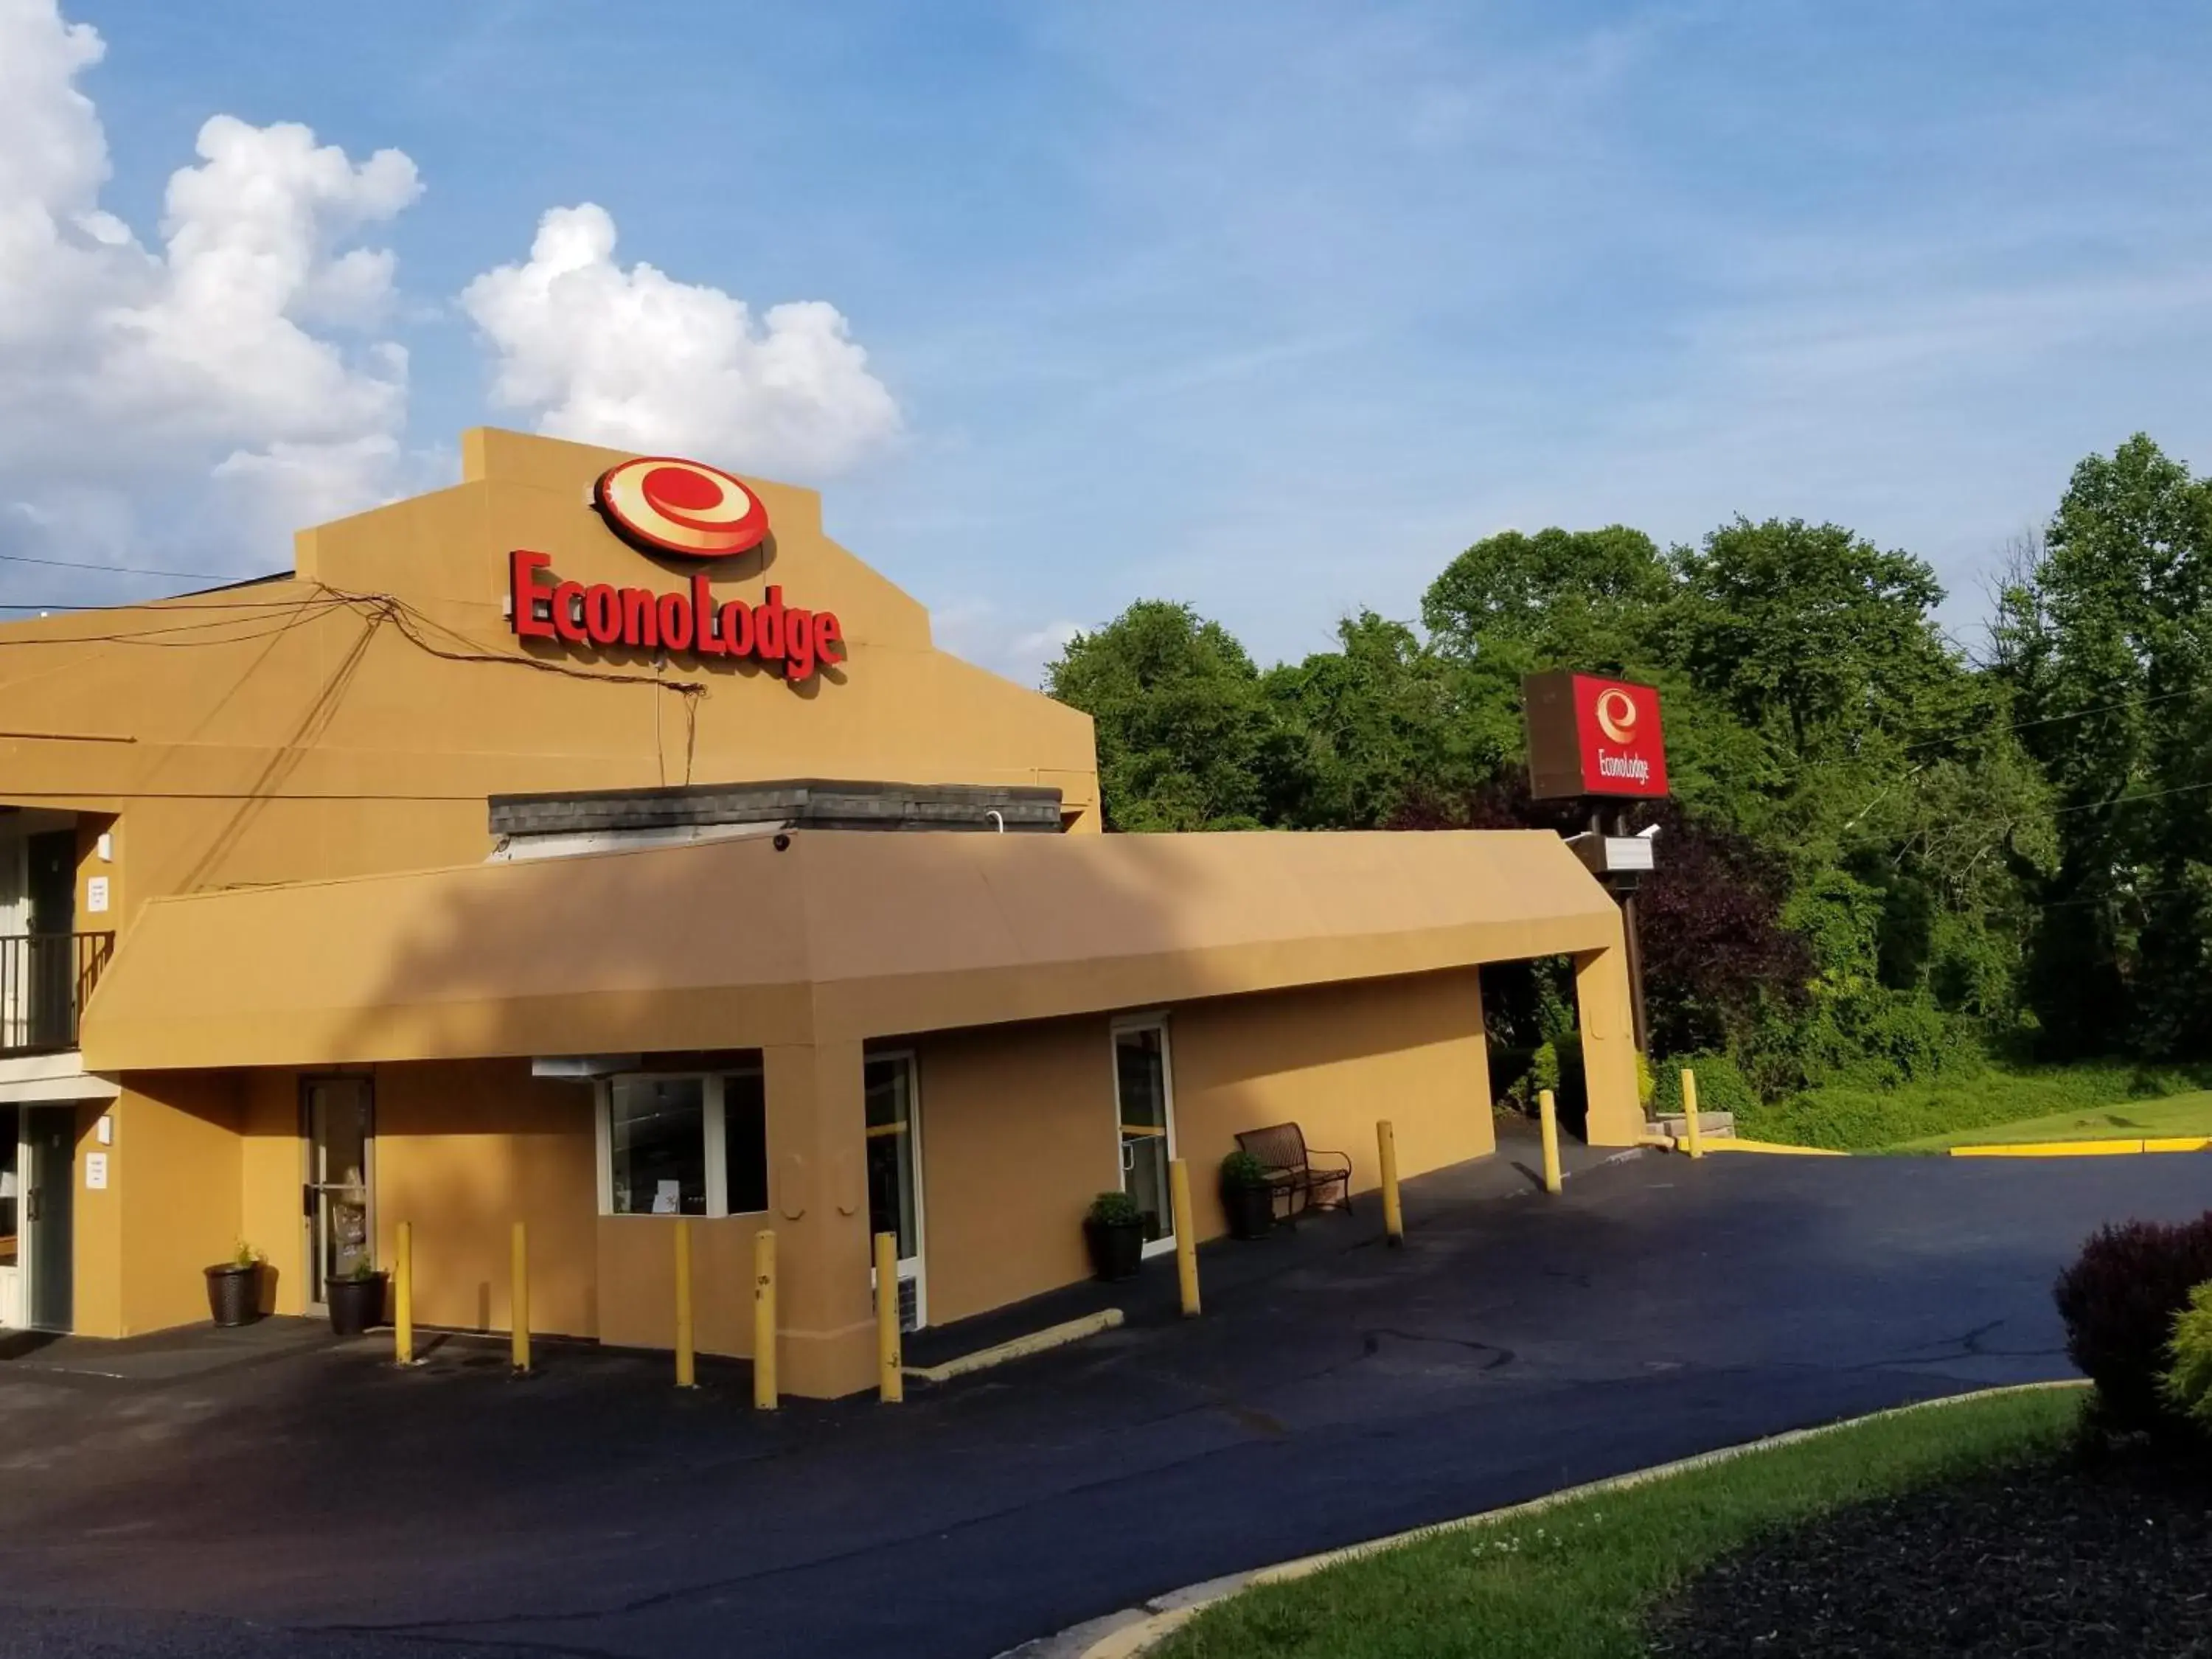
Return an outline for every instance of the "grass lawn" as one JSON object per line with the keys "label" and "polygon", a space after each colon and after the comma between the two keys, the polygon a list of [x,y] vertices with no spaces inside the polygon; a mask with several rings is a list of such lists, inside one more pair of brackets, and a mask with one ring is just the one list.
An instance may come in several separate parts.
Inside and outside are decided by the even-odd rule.
{"label": "grass lawn", "polygon": [[2131,1102],[2098,1109],[2060,1113],[1925,1138],[1905,1143],[1899,1150],[1934,1150],[1954,1145],[2040,1142],[2089,1139],[2212,1136],[2212,1091],[2200,1091],[2161,1099]]}
{"label": "grass lawn", "polygon": [[[1753,1139],[1850,1151],[1871,1151],[1923,1146],[2002,1127],[1998,1139],[2041,1139],[2021,1132],[2027,1123],[2111,1113],[2129,1120],[2152,1112],[2165,1100],[2212,1090],[2212,1068],[2193,1067],[2148,1070],[2123,1063],[2094,1062],[2060,1066],[1993,1066],[1947,1074],[1893,1088],[1864,1088],[1840,1084],[1824,1085],[1782,1102],[1738,1112],[1737,1133]],[[2149,1133],[2115,1127],[2112,1134]],[[2195,1133],[2185,1127],[2160,1133]]]}
{"label": "grass lawn", "polygon": [[2083,1393],[2054,1389],[1911,1411],[1705,1466],[1638,1486],[1584,1496],[1516,1517],[1427,1536],[1286,1582],[1257,1586],[1204,1611],[1153,1651],[1158,1659],[1595,1659],[1644,1655],[1646,1612],[1709,1562],[1784,1524],[1847,1504],[1918,1487],[1969,1470],[2033,1457],[2061,1445],[2079,1415]]}

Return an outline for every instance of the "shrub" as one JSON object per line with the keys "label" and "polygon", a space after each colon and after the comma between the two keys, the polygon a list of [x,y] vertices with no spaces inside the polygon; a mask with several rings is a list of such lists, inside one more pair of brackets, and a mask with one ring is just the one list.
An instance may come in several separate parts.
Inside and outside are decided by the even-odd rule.
{"label": "shrub", "polygon": [[2161,1380],[2161,1395],[2169,1411],[2189,1419],[2200,1431],[2212,1433],[2212,1283],[2197,1284],[2190,1292],[2188,1304],[2175,1321],[2168,1347],[2172,1364]]}
{"label": "shrub", "polygon": [[1656,1066],[1650,1101],[1654,1117],[1682,1112],[1681,1071],[1686,1067],[1695,1073],[1700,1111],[1727,1111],[1741,1118],[1756,1114],[1761,1102],[1733,1059],[1724,1054],[1698,1054],[1663,1060]]}
{"label": "shrub", "polygon": [[1538,1094],[1544,1089],[1558,1090],[1560,1085],[1560,1062],[1558,1045],[1548,1041],[1533,1048],[1503,1048],[1493,1051],[1493,1087],[1499,1078],[1508,1079],[1501,1095],[1522,1111],[1532,1115],[1536,1111]]}
{"label": "shrub", "polygon": [[2190,1304],[2191,1290],[2212,1279],[2212,1211],[2192,1222],[2176,1224],[2137,1221],[2102,1227],[2088,1239],[2076,1261],[2058,1276],[2053,1295],[2066,1328],[2068,1356],[2095,1384],[2100,1413],[2112,1427],[2152,1430],[2172,1423],[2160,1388],[2177,1318]]}
{"label": "shrub", "polygon": [[1220,1179],[1225,1187],[1254,1186],[1266,1184],[1267,1170],[1256,1156],[1241,1148],[1224,1155],[1220,1165]]}
{"label": "shrub", "polygon": [[1122,1191],[1115,1190],[1099,1193],[1094,1199],[1089,1209],[1090,1218],[1104,1225],[1127,1224],[1141,1221],[1142,1211],[1133,1197]]}

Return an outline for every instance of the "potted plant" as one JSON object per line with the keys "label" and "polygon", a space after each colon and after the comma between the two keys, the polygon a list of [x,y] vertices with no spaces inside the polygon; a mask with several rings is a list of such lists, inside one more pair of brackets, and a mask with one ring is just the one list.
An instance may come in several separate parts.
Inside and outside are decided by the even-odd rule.
{"label": "potted plant", "polygon": [[383,1321],[387,1274],[374,1268],[369,1258],[363,1254],[350,1267],[327,1281],[325,1294],[333,1335],[343,1337],[358,1335]]}
{"label": "potted plant", "polygon": [[262,1255],[253,1247],[241,1240],[230,1261],[204,1268],[211,1318],[217,1327],[235,1328],[255,1322],[262,1316],[261,1298]]}
{"label": "potted plant", "polygon": [[1221,1196],[1231,1236],[1238,1240],[1265,1239],[1274,1226],[1274,1188],[1268,1181],[1266,1168],[1255,1155],[1240,1148],[1224,1156],[1220,1167]]}
{"label": "potted plant", "polygon": [[1097,1195],[1083,1224],[1095,1276],[1104,1281],[1133,1278],[1140,1269],[1144,1241],[1144,1215],[1133,1199],[1122,1191],[1108,1191]]}

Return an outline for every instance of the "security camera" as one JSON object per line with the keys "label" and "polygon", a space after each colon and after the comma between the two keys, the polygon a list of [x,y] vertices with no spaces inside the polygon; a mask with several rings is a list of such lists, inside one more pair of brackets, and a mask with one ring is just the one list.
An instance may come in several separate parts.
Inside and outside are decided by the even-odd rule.
{"label": "security camera", "polygon": [[1638,839],[1656,840],[1661,833],[1661,826],[1654,823],[1636,833]]}

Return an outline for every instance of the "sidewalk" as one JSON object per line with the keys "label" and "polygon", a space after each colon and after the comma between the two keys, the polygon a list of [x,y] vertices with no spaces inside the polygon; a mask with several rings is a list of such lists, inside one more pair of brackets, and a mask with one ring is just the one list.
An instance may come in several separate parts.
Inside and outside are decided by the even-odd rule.
{"label": "sidewalk", "polygon": [[205,1322],[136,1337],[110,1340],[31,1331],[0,1331],[0,1377],[28,1374],[85,1376],[150,1383],[166,1382],[373,1340],[335,1338],[325,1321],[272,1316],[251,1325],[224,1329]]}

